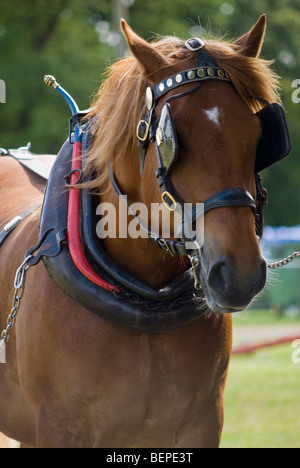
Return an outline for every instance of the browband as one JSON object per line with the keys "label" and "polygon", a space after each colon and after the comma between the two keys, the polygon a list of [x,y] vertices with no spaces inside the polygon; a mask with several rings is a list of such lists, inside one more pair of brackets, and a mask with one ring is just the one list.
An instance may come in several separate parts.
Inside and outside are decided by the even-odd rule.
{"label": "browband", "polygon": [[223,81],[232,83],[229,76],[225,70],[216,66],[201,67],[190,69],[171,76],[161,82],[152,88],[153,100],[156,101],[169,92],[169,91],[185,84],[208,80],[210,80],[214,78]]}
{"label": "browband", "polygon": [[195,52],[197,56],[197,68],[193,68],[173,75],[160,82],[151,89],[154,103],[155,102],[171,90],[176,88],[185,84],[213,79],[213,78],[232,83],[226,71],[218,66],[213,58],[204,50],[205,42],[198,38],[192,38],[185,42],[185,47],[189,50]]}

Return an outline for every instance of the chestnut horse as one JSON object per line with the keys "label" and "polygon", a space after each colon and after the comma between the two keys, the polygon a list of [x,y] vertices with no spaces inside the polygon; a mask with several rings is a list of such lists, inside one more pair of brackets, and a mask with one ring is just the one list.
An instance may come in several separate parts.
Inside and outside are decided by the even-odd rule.
{"label": "chestnut horse", "polygon": [[[28,271],[25,291],[15,326],[7,346],[7,363],[0,365],[0,431],[24,444],[39,448],[56,447],[156,447],[177,448],[219,447],[223,424],[223,397],[232,347],[232,323],[230,311],[242,310],[265,285],[266,268],[255,229],[253,211],[245,206],[216,208],[205,215],[205,243],[203,248],[201,282],[210,311],[206,316],[181,329],[162,333],[144,333],[123,328],[98,317],[76,303],[56,287],[42,263]],[[219,191],[233,187],[244,189],[255,197],[254,169],[256,150],[261,134],[259,118],[254,113],[260,108],[248,96],[258,96],[271,102],[278,102],[278,80],[267,62],[259,58],[266,27],[266,19],[264,15],[250,31],[232,44],[215,40],[206,41],[206,51],[230,77],[235,87],[220,81],[208,80],[194,93],[172,102],[172,113],[180,140],[180,155],[171,173],[172,182],[183,199],[191,203],[201,202]],[[154,145],[149,145],[143,175],[140,174],[136,141],[136,125],[146,112],[144,97],[147,86],[153,86],[170,76],[195,66],[195,53],[184,47],[184,41],[169,37],[151,44],[136,35],[123,20],[122,27],[133,56],[114,64],[96,99],[91,116],[98,119],[99,125],[88,159],[88,165],[96,176],[94,184],[101,193],[101,201],[119,204],[108,178],[107,162],[112,160],[117,181],[130,202],[143,201],[148,207],[153,202],[159,202],[161,196],[155,175],[157,164]],[[168,255],[144,239],[106,239],[105,246],[107,253],[130,273],[155,288],[162,288],[188,268],[185,258]],[[19,225],[0,248],[1,268],[0,322],[3,329],[12,304],[14,275],[27,250],[38,241],[38,211]],[[41,191],[30,180],[18,163],[8,158],[0,158],[1,226],[25,209],[42,199]],[[165,101],[165,96],[158,105],[158,113]]]}

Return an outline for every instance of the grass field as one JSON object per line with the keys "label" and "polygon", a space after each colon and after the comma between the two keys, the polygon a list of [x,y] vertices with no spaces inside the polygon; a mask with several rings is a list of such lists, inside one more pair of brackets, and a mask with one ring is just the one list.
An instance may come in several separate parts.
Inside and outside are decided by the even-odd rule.
{"label": "grass field", "polygon": [[[242,356],[236,356],[232,358],[225,398],[225,423],[221,448],[300,448],[300,365],[292,362],[292,353],[296,350],[289,344],[261,350],[253,354]],[[248,312],[243,316],[235,319],[235,337],[246,328],[256,324],[258,332],[261,326],[278,327],[279,333],[283,326],[289,326],[291,330],[300,326],[300,319],[275,319],[268,314],[261,314]]]}

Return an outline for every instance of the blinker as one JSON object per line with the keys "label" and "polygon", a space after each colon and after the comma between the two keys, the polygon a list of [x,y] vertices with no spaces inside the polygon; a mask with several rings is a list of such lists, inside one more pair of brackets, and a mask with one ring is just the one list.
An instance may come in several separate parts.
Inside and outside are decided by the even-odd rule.
{"label": "blinker", "polygon": [[166,103],[163,107],[159,118],[156,133],[156,141],[162,166],[166,168],[166,173],[168,173],[172,167],[176,160],[178,155],[178,145],[177,134],[171,112],[171,108],[169,103]]}
{"label": "blinker", "polygon": [[262,130],[262,134],[257,149],[255,169],[255,173],[258,173],[263,170],[286,158],[289,154],[291,150],[291,143],[284,110],[278,102],[273,104],[269,104],[259,112],[256,114],[260,119]]}

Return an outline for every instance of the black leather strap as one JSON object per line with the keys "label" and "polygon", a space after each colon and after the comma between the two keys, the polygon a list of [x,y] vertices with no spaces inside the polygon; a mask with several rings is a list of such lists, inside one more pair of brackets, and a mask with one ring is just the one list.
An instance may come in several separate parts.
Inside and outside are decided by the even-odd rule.
{"label": "black leather strap", "polygon": [[229,188],[231,189],[226,189],[214,195],[204,202],[204,212],[206,213],[214,209],[224,207],[250,207],[255,215],[256,209],[256,204],[254,199],[250,193],[244,189],[240,188]]}
{"label": "black leather strap", "polygon": [[198,67],[204,67],[202,66],[217,68],[218,70],[218,66],[214,59],[202,48],[202,49],[197,52],[197,55]]}

